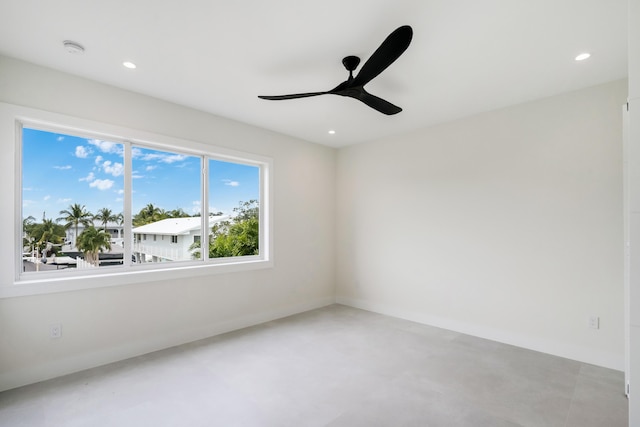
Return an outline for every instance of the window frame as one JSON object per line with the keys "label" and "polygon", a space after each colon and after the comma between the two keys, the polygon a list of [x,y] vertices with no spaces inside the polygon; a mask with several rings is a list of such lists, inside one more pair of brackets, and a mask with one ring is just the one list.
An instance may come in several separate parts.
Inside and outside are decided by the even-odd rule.
{"label": "window frame", "polygon": [[[88,120],[7,104],[0,103],[0,128],[7,137],[8,119],[12,121],[13,139],[14,204],[12,274],[13,278],[4,277],[0,282],[0,298],[66,291],[200,276],[253,270],[273,267],[273,233],[271,189],[273,161],[270,157],[236,150],[213,144],[178,138],[130,128]],[[201,156],[203,160],[202,190],[201,202],[208,203],[207,196],[208,190],[204,172],[208,159],[212,159],[255,166],[259,167],[260,195],[259,199],[260,243],[260,255],[210,259],[206,256],[198,260],[182,261],[175,263],[154,263],[150,265],[132,265],[126,254],[131,255],[131,243],[125,238],[125,246],[129,246],[129,250],[125,252],[124,265],[113,267],[100,267],[99,271],[85,270],[27,273],[22,272],[22,127],[88,138],[96,138],[126,144],[124,161],[128,170],[125,175],[124,235],[133,236],[132,229],[131,195],[132,183],[130,163],[132,146],[143,146],[159,150],[169,150],[190,155]],[[208,204],[203,204],[202,230],[208,230],[207,212]],[[210,141],[217,140],[214,135]]]}

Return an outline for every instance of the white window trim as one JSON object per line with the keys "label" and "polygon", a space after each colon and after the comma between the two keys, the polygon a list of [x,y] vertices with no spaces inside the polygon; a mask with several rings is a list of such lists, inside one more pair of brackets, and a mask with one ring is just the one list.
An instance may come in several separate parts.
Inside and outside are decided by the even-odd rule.
{"label": "white window trim", "polygon": [[[4,103],[0,103],[0,140],[11,141],[11,146],[4,147],[9,159],[3,166],[9,166],[8,161],[14,163],[7,169],[13,173],[13,184],[2,183],[0,187],[7,194],[13,191],[15,210],[6,214],[13,217],[6,225],[13,223],[13,244],[1,249],[0,256],[0,298],[33,295],[131,284],[246,271],[273,267],[273,227],[272,178],[273,162],[271,158],[215,145],[172,137],[134,129]],[[18,134],[23,126],[56,132],[67,132],[72,135],[122,142],[185,153],[244,164],[252,164],[260,167],[260,255],[181,262],[174,264],[101,267],[100,272],[76,271],[50,273],[40,272],[25,278],[22,274],[18,257],[22,234],[21,204],[22,200],[21,177],[21,146]],[[131,222],[130,202],[124,205],[125,221]],[[132,184],[125,179],[125,186]],[[215,140],[217,135],[212,135],[211,140]],[[13,267],[7,269],[9,261]]]}

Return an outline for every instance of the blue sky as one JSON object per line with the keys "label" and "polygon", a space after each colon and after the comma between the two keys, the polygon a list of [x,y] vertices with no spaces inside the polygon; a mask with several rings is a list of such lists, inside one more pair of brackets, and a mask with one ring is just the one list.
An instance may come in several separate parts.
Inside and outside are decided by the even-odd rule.
{"label": "blue sky", "polygon": [[[55,219],[61,216],[59,212],[77,202],[94,214],[101,208],[109,208],[115,213],[123,212],[124,182],[123,145],[103,140],[90,139],[26,128],[23,131],[23,209],[23,219],[31,215],[39,222],[43,217]],[[132,205],[134,214],[149,203],[166,210],[181,208],[189,214],[200,213],[200,158],[172,152],[154,150],[133,146],[132,151],[133,157],[132,172],[133,184]],[[259,171],[257,167],[214,160],[210,160],[210,211],[230,213],[239,202],[259,198]]]}

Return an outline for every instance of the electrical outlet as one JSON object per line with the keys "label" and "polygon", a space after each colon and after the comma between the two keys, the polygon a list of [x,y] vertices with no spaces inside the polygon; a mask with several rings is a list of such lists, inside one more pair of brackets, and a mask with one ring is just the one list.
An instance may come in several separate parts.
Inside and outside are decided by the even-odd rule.
{"label": "electrical outlet", "polygon": [[598,316],[590,316],[588,320],[589,327],[593,329],[599,329],[600,324]]}
{"label": "electrical outlet", "polygon": [[61,338],[61,333],[62,333],[61,329],[61,324],[54,324],[50,326],[50,338],[53,338],[58,339],[56,338]]}

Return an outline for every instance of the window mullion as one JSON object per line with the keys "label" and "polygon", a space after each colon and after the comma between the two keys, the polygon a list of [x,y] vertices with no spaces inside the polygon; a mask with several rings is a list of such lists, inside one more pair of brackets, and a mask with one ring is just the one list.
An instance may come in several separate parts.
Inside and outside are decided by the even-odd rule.
{"label": "window mullion", "polygon": [[124,252],[123,266],[127,266],[132,264],[132,246],[133,242],[132,225],[132,151],[131,142],[127,141],[124,144],[124,151],[123,155],[124,169],[124,205],[123,210],[124,220],[123,224]]}
{"label": "window mullion", "polygon": [[201,258],[205,263],[209,258],[209,162],[207,157],[202,156],[202,182],[201,187],[202,191],[201,202],[201,206],[202,228],[200,245],[201,247]]}

